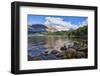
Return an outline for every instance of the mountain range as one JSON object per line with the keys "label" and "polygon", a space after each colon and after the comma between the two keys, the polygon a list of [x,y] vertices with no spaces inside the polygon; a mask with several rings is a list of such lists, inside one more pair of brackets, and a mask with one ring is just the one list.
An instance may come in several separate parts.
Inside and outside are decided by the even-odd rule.
{"label": "mountain range", "polygon": [[63,31],[74,30],[74,29],[67,27],[69,26],[64,26],[54,25],[50,25],[38,24],[31,24],[33,25],[28,25],[28,33],[35,33],[48,31],[52,32]]}
{"label": "mountain range", "polygon": [[47,27],[45,25],[41,24],[34,24],[32,25],[28,25],[28,33],[33,33],[42,32],[46,31]]}

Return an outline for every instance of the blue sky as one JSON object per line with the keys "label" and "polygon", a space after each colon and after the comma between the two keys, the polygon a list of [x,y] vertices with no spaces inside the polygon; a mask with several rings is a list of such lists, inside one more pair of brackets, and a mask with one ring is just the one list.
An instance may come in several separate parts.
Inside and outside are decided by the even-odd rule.
{"label": "blue sky", "polygon": [[47,16],[48,17],[59,18],[63,19],[64,22],[70,22],[71,24],[79,26],[79,25],[84,22],[89,18],[85,17],[73,16],[58,16],[44,15],[28,15],[28,25],[35,24],[44,24],[46,21]]}

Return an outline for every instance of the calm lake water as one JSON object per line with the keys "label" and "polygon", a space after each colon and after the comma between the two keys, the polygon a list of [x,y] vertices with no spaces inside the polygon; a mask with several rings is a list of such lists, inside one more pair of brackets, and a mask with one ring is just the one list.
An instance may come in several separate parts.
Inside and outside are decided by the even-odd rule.
{"label": "calm lake water", "polygon": [[51,54],[50,54],[46,56],[42,55],[43,52],[47,51],[51,52],[52,50],[56,50],[60,52],[61,50],[59,49],[65,45],[67,49],[70,45],[70,47],[74,45],[73,41],[74,43],[74,41],[81,42],[82,42],[83,39],[79,38],[70,38],[62,36],[31,36],[29,37],[28,38],[28,56],[33,57],[39,56],[42,60],[48,60],[57,59],[57,57],[55,55]]}

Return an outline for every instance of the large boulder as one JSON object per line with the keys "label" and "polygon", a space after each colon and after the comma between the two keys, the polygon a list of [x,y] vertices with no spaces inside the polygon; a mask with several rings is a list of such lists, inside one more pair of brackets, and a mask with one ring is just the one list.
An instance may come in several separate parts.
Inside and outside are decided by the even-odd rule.
{"label": "large boulder", "polygon": [[86,58],[86,56],[84,52],[77,52],[77,53],[76,57],[79,58]]}
{"label": "large boulder", "polygon": [[75,49],[71,48],[70,48],[65,52],[66,58],[71,59],[72,58],[76,58],[77,57],[77,53]]}
{"label": "large boulder", "polygon": [[62,51],[66,51],[67,50],[66,46],[64,46],[59,49]]}

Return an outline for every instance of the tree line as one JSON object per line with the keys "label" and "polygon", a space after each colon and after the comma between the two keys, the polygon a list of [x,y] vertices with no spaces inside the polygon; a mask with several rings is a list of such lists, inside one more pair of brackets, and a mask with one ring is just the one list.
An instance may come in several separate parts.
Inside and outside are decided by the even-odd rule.
{"label": "tree line", "polygon": [[87,37],[87,29],[88,29],[87,25],[85,26],[77,28],[79,29],[73,30],[71,29],[67,31],[62,31],[52,32],[46,31],[48,32],[41,32],[41,34],[48,35],[61,35],[71,37],[75,37],[73,36],[77,37],[81,37],[79,36],[83,37]]}

